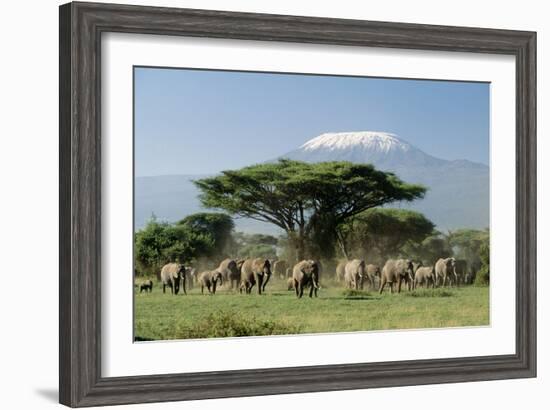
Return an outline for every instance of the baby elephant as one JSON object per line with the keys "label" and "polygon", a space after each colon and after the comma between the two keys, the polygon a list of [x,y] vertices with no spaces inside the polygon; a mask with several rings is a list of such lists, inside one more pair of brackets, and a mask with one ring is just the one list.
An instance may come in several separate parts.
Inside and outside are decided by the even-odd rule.
{"label": "baby elephant", "polygon": [[426,287],[430,286],[434,289],[436,284],[436,279],[435,270],[433,266],[429,266],[427,267],[417,267],[415,275],[415,287],[421,286]]}
{"label": "baby elephant", "polygon": [[199,281],[201,286],[201,292],[203,295],[205,286],[210,294],[215,294],[218,281],[221,287],[223,279],[222,277],[222,273],[217,271],[206,271],[201,273],[199,277]]}
{"label": "baby elephant", "polygon": [[144,290],[147,294],[147,292],[152,292],[153,284],[152,280],[146,280],[139,285],[140,289],[140,293],[142,293]]}

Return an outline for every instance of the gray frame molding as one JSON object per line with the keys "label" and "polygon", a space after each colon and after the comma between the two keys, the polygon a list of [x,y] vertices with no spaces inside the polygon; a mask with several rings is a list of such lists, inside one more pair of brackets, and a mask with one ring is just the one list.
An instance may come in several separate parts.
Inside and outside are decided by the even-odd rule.
{"label": "gray frame molding", "polygon": [[[532,32],[273,15],[89,3],[70,3],[60,7],[60,297],[60,380],[60,403],[74,407],[321,391],[535,377],[536,371],[536,33]],[[100,305],[101,215],[100,39],[103,32],[117,32],[307,43],[502,54],[514,55],[516,59],[516,136],[517,204],[516,227],[517,234],[516,299],[516,353],[511,355],[320,366],[107,378],[101,377],[100,363],[101,347]]]}

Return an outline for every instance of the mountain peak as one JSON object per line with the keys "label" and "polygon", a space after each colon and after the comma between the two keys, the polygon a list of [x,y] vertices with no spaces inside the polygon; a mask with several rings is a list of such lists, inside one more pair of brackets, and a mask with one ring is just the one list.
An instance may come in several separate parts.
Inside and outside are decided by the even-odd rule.
{"label": "mountain peak", "polygon": [[304,143],[299,149],[306,151],[319,150],[317,149],[340,150],[358,149],[367,150],[373,152],[384,153],[388,153],[395,150],[402,151],[409,151],[412,147],[410,144],[400,139],[394,134],[376,131],[359,131],[357,132],[348,132],[326,133],[320,135]]}
{"label": "mountain peak", "polygon": [[379,131],[358,131],[354,132],[340,132],[324,133],[306,142],[296,149],[281,157],[308,162],[339,161],[348,161],[354,163],[371,163],[379,169],[385,171],[396,171],[401,168],[415,166],[439,166],[447,162],[429,155],[392,133]]}

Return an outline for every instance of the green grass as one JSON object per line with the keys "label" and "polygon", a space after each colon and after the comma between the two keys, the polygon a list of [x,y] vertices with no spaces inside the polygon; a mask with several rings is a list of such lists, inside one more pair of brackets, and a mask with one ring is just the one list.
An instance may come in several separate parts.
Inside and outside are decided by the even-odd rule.
{"label": "green grass", "polygon": [[310,299],[305,292],[303,299],[297,299],[293,291],[286,291],[286,282],[273,280],[269,284],[265,295],[252,294],[246,295],[220,287],[215,295],[200,295],[200,288],[195,287],[185,295],[171,296],[168,290],[164,295],[161,286],[156,282],[152,294],[135,292],[135,340],[153,340],[286,334],[343,332],[394,329],[429,328],[489,325],[489,288],[471,286],[456,288],[419,289],[412,292],[405,290],[400,294],[385,292],[381,295],[374,291],[347,290],[330,283],[319,291],[319,297]]}

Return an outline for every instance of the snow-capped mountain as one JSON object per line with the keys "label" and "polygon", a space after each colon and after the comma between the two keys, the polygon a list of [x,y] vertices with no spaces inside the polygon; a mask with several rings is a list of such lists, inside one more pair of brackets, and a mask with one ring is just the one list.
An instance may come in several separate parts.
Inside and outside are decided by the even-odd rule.
{"label": "snow-capped mountain", "polygon": [[423,200],[416,201],[410,204],[393,204],[395,205],[418,210],[426,214],[441,229],[453,229],[461,227],[483,228],[489,226],[489,169],[486,165],[464,160],[444,160],[425,153],[397,135],[385,132],[369,131],[325,133],[307,141],[296,149],[280,157],[309,162],[338,161],[348,161],[356,163],[370,163],[379,169],[393,172],[406,182],[423,184],[428,188],[428,192]]}
{"label": "snow-capped mountain", "polygon": [[386,154],[393,151],[410,151],[413,147],[408,143],[400,139],[394,134],[385,132],[367,131],[353,132],[325,133],[306,142],[299,148],[308,151],[312,151],[318,149],[343,150],[351,148],[360,148],[372,151]]}
{"label": "snow-capped mountain", "polygon": [[404,140],[391,133],[370,131],[325,133],[303,143],[299,148],[284,155],[283,157],[311,162],[333,161],[335,160],[359,163],[373,163],[378,167],[385,168],[400,167],[419,164],[436,166],[441,165],[443,161],[425,153]]}

